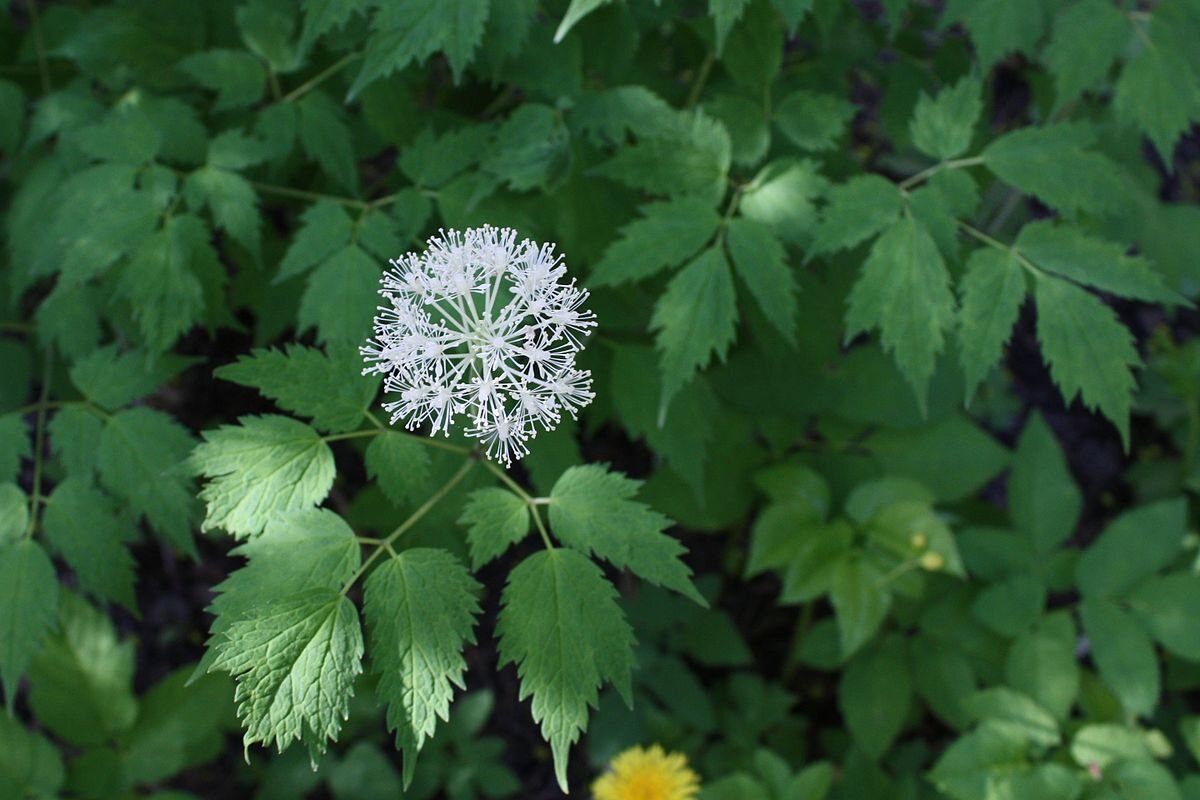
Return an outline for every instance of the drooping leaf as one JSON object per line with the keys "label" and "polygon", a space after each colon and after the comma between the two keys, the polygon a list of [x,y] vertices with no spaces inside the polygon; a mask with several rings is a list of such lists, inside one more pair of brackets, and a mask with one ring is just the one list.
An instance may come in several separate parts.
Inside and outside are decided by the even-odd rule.
{"label": "drooping leaf", "polygon": [[321,502],[330,490],[335,472],[332,453],[328,446],[309,426],[287,417],[269,415],[241,417],[237,426],[228,425],[203,433],[204,441],[192,453],[190,464],[194,473],[209,479],[198,495],[208,508],[201,530],[221,528],[239,538],[260,535],[274,514],[309,508]]}
{"label": "drooping leaf", "polygon": [[388,727],[395,732],[397,745],[404,753],[405,784],[411,783],[419,751],[427,738],[433,737],[438,718],[447,721],[454,687],[462,688],[466,662],[461,651],[466,644],[474,643],[473,630],[481,587],[458,561],[446,551],[427,548],[407,549],[373,570],[365,585],[365,607],[372,671],[379,675],[378,694],[387,705]]}

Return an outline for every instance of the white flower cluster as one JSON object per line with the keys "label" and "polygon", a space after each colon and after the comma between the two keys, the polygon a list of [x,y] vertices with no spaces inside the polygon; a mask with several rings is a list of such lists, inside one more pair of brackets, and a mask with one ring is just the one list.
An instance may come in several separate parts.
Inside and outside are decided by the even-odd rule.
{"label": "white flower cluster", "polygon": [[391,413],[391,424],[403,419],[410,430],[429,423],[430,435],[447,434],[459,414],[470,418],[465,433],[484,442],[488,456],[507,464],[528,454],[528,443],[541,430],[553,430],[565,411],[573,416],[593,399],[590,371],[576,369],[575,358],[595,322],[594,314],[581,308],[589,293],[573,282],[560,282],[567,269],[551,244],[541,246],[527,240],[517,242],[515,230],[486,226],[465,231],[443,231],[431,238],[423,255],[409,253],[394,261],[382,279],[381,295],[387,300],[374,320],[374,336],[360,351],[369,365],[363,372],[385,375],[385,391],[400,397],[382,406]]}

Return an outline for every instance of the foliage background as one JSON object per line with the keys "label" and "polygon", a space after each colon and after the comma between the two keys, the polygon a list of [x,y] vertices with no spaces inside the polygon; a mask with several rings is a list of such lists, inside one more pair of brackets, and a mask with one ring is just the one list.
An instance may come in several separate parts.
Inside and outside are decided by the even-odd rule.
{"label": "foliage background", "polygon": [[[439,228],[495,223],[559,246],[601,321],[586,354],[598,396],[581,420],[540,438],[512,477],[549,504],[552,535],[612,563],[573,626],[551,620],[548,634],[627,659],[622,614],[636,637],[630,711],[610,685],[587,711],[601,675],[564,678],[497,665],[545,620],[536,592],[521,613],[500,610],[510,572],[542,549],[527,520],[507,528],[486,507],[464,512],[471,490],[502,491],[493,473],[477,468],[401,538],[404,548],[440,548],[463,591],[429,614],[457,632],[443,649],[425,731],[464,666],[466,687],[409,777],[416,797],[559,797],[553,762],[522,693],[561,691],[573,725],[589,728],[565,775],[576,792],[624,745],[657,741],[690,754],[712,798],[1200,798],[1200,721],[1190,706],[1200,682],[1200,590],[1191,513],[1200,440],[1200,359],[1192,301],[1200,290],[1196,120],[1200,117],[1200,5],[1193,0],[1138,3],[1103,0],[715,0],[699,2],[266,0],[0,1],[0,188],[5,238],[0,268],[0,674],[9,714],[0,717],[0,797],[398,797],[420,736],[396,754],[375,697],[389,692],[372,674],[359,679],[346,722],[319,702],[248,737],[329,747],[313,773],[305,748],[240,750],[233,682],[257,680],[247,638],[206,651],[205,639],[286,590],[341,583],[348,560],[307,571],[305,535],[375,539],[392,530],[453,474],[460,457],[375,428],[376,384],[357,373],[382,265]],[[607,484],[582,500],[596,540],[572,539],[562,477],[607,469]],[[300,674],[348,690],[358,660]],[[469,631],[476,578],[481,620],[460,664],[456,645]],[[304,516],[272,535],[271,511]],[[682,567],[661,518],[689,550]],[[705,596],[708,609],[656,585]],[[628,537],[624,562],[603,546]]]}

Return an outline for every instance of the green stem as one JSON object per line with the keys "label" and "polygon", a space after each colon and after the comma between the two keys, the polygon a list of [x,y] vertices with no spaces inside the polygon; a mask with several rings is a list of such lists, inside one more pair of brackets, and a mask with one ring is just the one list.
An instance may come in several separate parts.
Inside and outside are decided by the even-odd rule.
{"label": "green stem", "polygon": [[706,55],[705,59],[702,63],[691,88],[686,102],[685,107],[690,108],[694,106],[698,101],[708,79],[715,62],[715,52],[710,50]]}
{"label": "green stem", "polygon": [[358,430],[339,434],[325,435],[321,437],[322,441],[329,442],[358,438],[373,437],[379,435],[380,430],[376,429],[370,429],[366,430]]}
{"label": "green stem", "polygon": [[432,495],[392,532],[380,542],[360,567],[346,582],[341,591],[344,596],[349,590],[383,552],[393,552],[392,544],[426,515],[456,486],[465,478],[477,461],[472,455],[467,458],[459,469],[443,486]]}
{"label": "green stem", "polygon": [[26,538],[31,537],[35,531],[38,515],[38,505],[41,499],[41,493],[45,443],[45,432],[46,416],[52,369],[52,351],[47,350],[43,370],[35,429],[34,472],[30,499],[29,522],[25,534]]}
{"label": "green stem", "polygon": [[959,225],[965,233],[983,243],[995,248],[1012,254],[1019,264],[1036,276],[1045,278],[1045,273],[1014,247],[1004,243],[965,222],[958,220]]}
{"label": "green stem", "polygon": [[900,182],[898,187],[902,190],[906,190],[917,184],[922,182],[936,174],[946,170],[963,168],[984,164],[984,159],[979,156],[943,161],[917,173]]}
{"label": "green stem", "polygon": [[51,86],[47,59],[38,6],[39,0],[28,0],[27,5],[30,17],[31,30],[33,34],[40,79],[43,94],[48,94],[51,90]]}
{"label": "green stem", "polygon": [[522,487],[514,480],[498,465],[488,460],[483,460],[481,463],[512,491],[516,494],[528,505],[534,505],[534,498]]}
{"label": "green stem", "polygon": [[352,53],[343,57],[305,83],[283,96],[279,102],[290,103],[300,98],[334,75],[350,62],[360,57],[360,53]]}

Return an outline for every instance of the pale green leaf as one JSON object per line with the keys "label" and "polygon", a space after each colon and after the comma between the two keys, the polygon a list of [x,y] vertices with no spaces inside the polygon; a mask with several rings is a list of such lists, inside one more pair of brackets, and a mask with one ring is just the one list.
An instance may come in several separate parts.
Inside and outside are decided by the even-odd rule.
{"label": "pale green leaf", "polygon": [[1037,332],[1044,358],[1050,366],[1051,375],[1068,404],[1079,396],[1086,408],[1101,411],[1116,427],[1127,446],[1131,395],[1135,385],[1132,368],[1141,366],[1141,360],[1133,345],[1131,334],[1120,322],[1113,311],[1095,296],[1065,281],[1044,274],[1037,277],[1035,294],[1038,312]]}
{"label": "pale green leaf", "polygon": [[994,687],[977,692],[967,699],[965,706],[969,714],[974,720],[988,723],[989,727],[1027,740],[1032,744],[1044,747],[1051,747],[1060,743],[1061,737],[1058,725],[1054,717],[1031,698],[1024,694],[1006,687]]}
{"label": "pale green leaf", "polygon": [[29,500],[23,491],[13,483],[0,483],[0,547],[15,544],[27,533],[29,520]]}
{"label": "pale green leaf", "polygon": [[632,701],[631,678],[633,634],[616,599],[616,591],[593,562],[572,549],[543,550],[528,557],[510,573],[502,598],[503,605],[496,627],[500,642],[501,664],[515,663],[521,684],[519,700],[532,696],[532,715],[552,748],[559,787],[567,791],[566,764],[569,749],[587,727],[589,706],[597,707],[599,687],[611,681],[628,703]]}
{"label": "pale green leaf", "polygon": [[10,713],[13,707],[18,681],[49,631],[55,626],[57,610],[58,584],[53,565],[41,546],[31,539],[23,538],[17,541],[0,544],[0,679]]}
{"label": "pale green leaf", "polygon": [[720,217],[710,204],[698,199],[685,197],[674,200],[648,204],[639,208],[643,217],[626,224],[620,231],[620,238],[607,247],[603,256],[593,267],[588,283],[593,286],[613,286],[650,277],[667,268],[677,266],[692,256],[712,238],[720,222]]}
{"label": "pale green leaf", "polygon": [[1027,739],[1008,728],[991,723],[985,723],[969,733],[958,738],[945,749],[928,774],[928,779],[944,796],[958,800],[992,800],[995,781],[1029,768],[1027,753],[1029,746]]}
{"label": "pale green leaf", "polygon": [[1030,696],[1060,720],[1067,719],[1078,695],[1080,687],[1080,669],[1075,652],[1076,643],[1073,624],[1064,636],[1044,625],[1036,631],[1023,635],[1014,642],[1005,661],[1005,680],[1008,685]]}
{"label": "pale green leaf", "polygon": [[929,382],[933,374],[937,356],[942,350],[945,332],[954,323],[955,301],[949,287],[949,275],[942,257],[929,233],[911,217],[905,217],[886,231],[875,243],[863,268],[861,276],[850,293],[846,317],[847,339],[875,328],[879,329],[884,350],[890,352],[914,391],[921,409],[925,409]]}
{"label": "pale green leaf", "polygon": [[522,540],[530,532],[531,520],[529,507],[523,499],[507,490],[496,487],[485,487],[472,492],[467,499],[457,523],[467,527],[467,535],[472,561],[472,568],[476,570],[505,552],[508,548]]}
{"label": "pale green leaf", "polygon": [[735,270],[747,286],[769,321],[789,342],[794,344],[797,311],[795,278],[788,264],[785,248],[766,225],[746,218],[736,218],[730,221],[727,230],[727,243]]}
{"label": "pale green leaf", "polygon": [[672,521],[634,498],[641,483],[598,465],[570,467],[556,482],[550,494],[549,516],[553,533],[563,543],[589,555],[594,554],[622,569],[628,569],[650,583],[664,586],[685,595],[701,605],[707,605],[691,581],[691,569],[680,559],[685,550],[676,539],[663,533]]}
{"label": "pale green leaf", "polygon": [[237,361],[214,370],[215,377],[255,388],[274,401],[283,410],[312,418],[314,426],[328,432],[345,432],[359,427],[365,419],[364,415],[377,390],[378,378],[362,375],[362,365],[357,353],[348,349],[337,351],[331,356],[315,348],[292,344],[284,350],[260,349],[243,356]]}
{"label": "pale green leaf", "polygon": [[1022,268],[1011,251],[984,248],[973,252],[967,261],[965,273],[959,283],[961,298],[958,333],[960,361],[963,370],[967,399],[972,398],[976,390],[1000,359],[1005,345],[1010,337],[1026,292],[1026,281]]}
{"label": "pale green leaf", "polygon": [[910,126],[910,132],[915,146],[924,153],[940,160],[946,160],[962,155],[969,147],[976,127],[983,110],[981,81],[974,75],[966,75],[958,83],[942,89],[933,99],[922,92],[916,104]]}
{"label": "pale green leaf", "polygon": [[388,727],[395,732],[397,745],[404,753],[404,785],[411,783],[419,751],[427,738],[433,737],[438,719],[447,720],[454,687],[464,688],[463,677],[467,666],[461,650],[467,644],[474,644],[473,630],[481,587],[452,555],[443,550],[419,548],[403,551],[374,570],[366,582],[364,607],[371,650],[371,669],[380,677],[376,692],[387,705]]}
{"label": "pale green leaf", "polygon": [[1153,757],[1145,734],[1135,728],[1113,723],[1086,724],[1077,731],[1071,743],[1070,752],[1076,763],[1084,767],[1104,769],[1115,762],[1122,761],[1150,761]]}
{"label": "pale green leaf", "polygon": [[357,611],[351,600],[333,589],[317,588],[282,599],[274,599],[261,603],[230,627],[216,644],[218,655],[210,669],[229,672],[237,681],[235,700],[243,726],[245,747],[257,742],[282,750],[294,741],[303,740],[312,751],[323,752],[329,740],[336,740],[349,709],[355,679],[362,671],[363,640]]}
{"label": "pale green leaf", "polygon": [[287,417],[270,415],[241,417],[237,426],[226,425],[203,433],[204,442],[195,449],[190,460],[193,472],[210,480],[198,493],[208,510],[201,530],[221,528],[239,538],[260,534],[275,514],[308,508],[322,502],[332,486],[335,470],[332,451],[311,427]]}
{"label": "pale green leaf", "polygon": [[743,193],[738,208],[741,216],[766,224],[785,242],[794,245],[807,243],[818,218],[813,200],[824,192],[826,185],[824,177],[819,173],[817,164],[810,160],[782,160],[772,162],[763,168]]}

